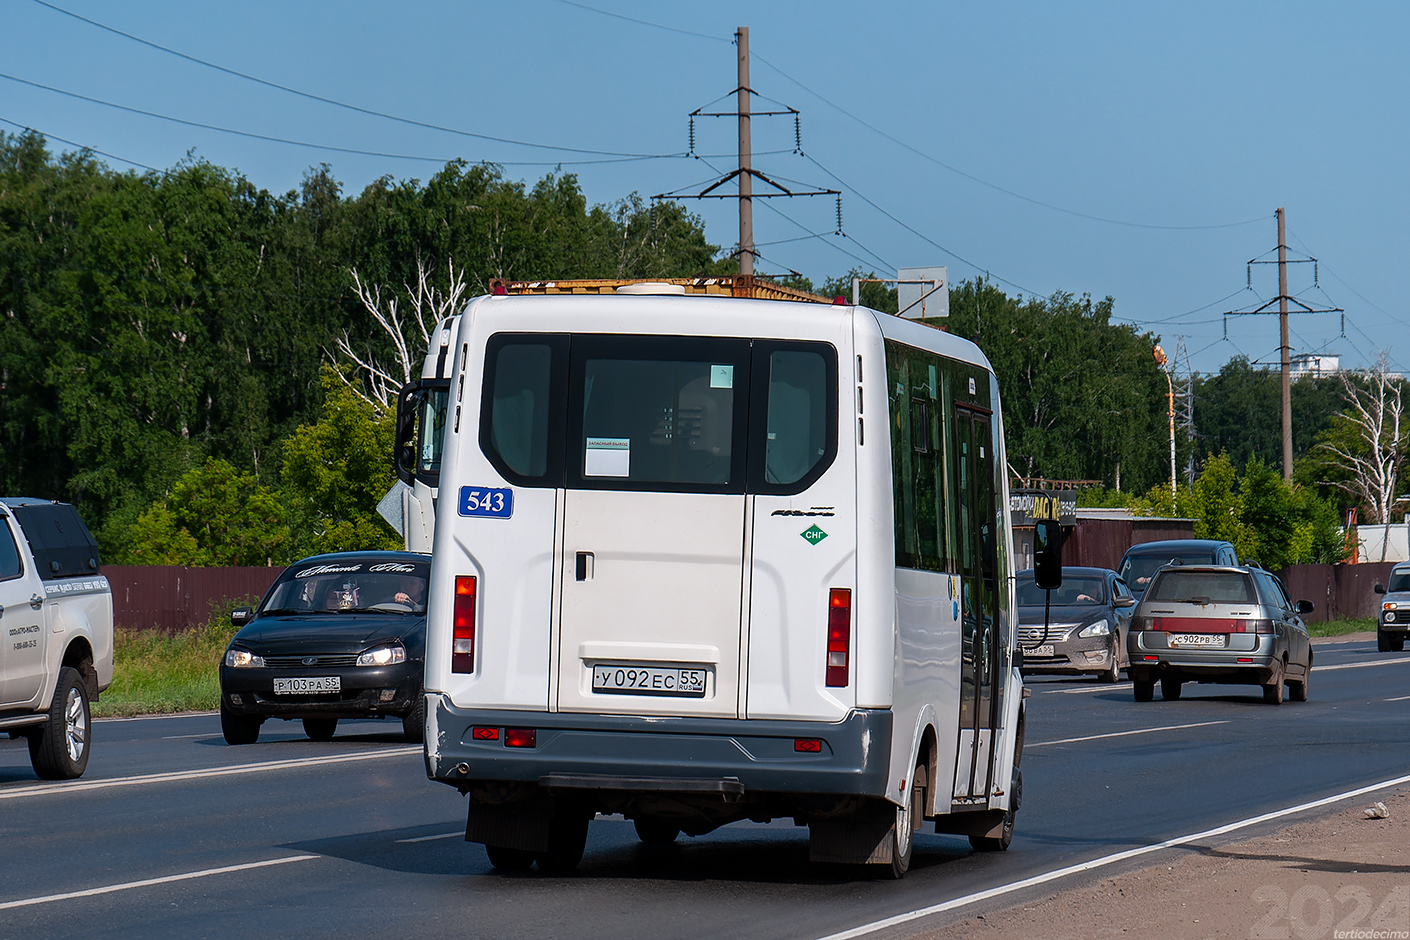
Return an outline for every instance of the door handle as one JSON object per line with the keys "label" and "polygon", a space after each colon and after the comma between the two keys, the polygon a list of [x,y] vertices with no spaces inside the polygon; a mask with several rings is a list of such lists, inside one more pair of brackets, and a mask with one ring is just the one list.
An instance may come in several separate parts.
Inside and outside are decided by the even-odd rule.
{"label": "door handle", "polygon": [[37,594],[34,594],[29,601],[31,608],[35,610],[40,610],[43,605],[44,599]]}
{"label": "door handle", "polygon": [[594,556],[592,552],[580,551],[576,553],[576,580],[580,582],[592,579],[594,570]]}

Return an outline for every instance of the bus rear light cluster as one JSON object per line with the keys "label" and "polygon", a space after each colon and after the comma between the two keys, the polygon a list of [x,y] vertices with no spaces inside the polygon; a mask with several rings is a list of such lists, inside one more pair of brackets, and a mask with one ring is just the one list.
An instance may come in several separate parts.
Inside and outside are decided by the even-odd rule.
{"label": "bus rear light cluster", "polygon": [[826,687],[844,687],[848,684],[850,643],[851,599],[851,589],[833,588],[830,592],[829,601],[826,668]]}
{"label": "bus rear light cluster", "polygon": [[475,576],[456,576],[455,581],[455,594],[453,608],[453,637],[451,669],[453,673],[473,673],[476,631],[476,614],[477,580]]}

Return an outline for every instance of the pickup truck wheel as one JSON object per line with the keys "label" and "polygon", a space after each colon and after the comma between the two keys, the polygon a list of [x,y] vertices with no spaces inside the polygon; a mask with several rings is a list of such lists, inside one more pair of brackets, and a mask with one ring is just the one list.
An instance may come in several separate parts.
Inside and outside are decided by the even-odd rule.
{"label": "pickup truck wheel", "polygon": [[333,737],[339,720],[335,718],[304,718],[302,722],[305,733],[312,741],[328,741]]}
{"label": "pickup truck wheel", "polygon": [[244,715],[232,713],[222,706],[220,712],[220,720],[222,732],[227,745],[243,745],[256,743],[263,719],[256,715]]}
{"label": "pickup truck wheel", "polygon": [[62,667],[46,722],[29,735],[28,742],[33,769],[41,779],[52,780],[75,779],[82,775],[86,768],[89,753],[90,709],[86,685],[81,674],[73,667]]}

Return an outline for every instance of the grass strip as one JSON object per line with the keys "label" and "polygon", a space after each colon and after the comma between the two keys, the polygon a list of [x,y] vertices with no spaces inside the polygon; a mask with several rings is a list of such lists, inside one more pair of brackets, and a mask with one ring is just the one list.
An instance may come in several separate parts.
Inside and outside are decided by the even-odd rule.
{"label": "grass strip", "polygon": [[1311,623],[1307,624],[1310,635],[1314,637],[1331,637],[1362,632],[1375,632],[1377,621],[1373,616],[1364,618],[1343,618],[1330,621]]}
{"label": "grass strip", "polygon": [[204,625],[176,633],[119,627],[115,632],[113,684],[92,707],[96,717],[127,717],[135,715],[214,710],[219,706],[219,660],[236,630],[227,616],[213,618]]}

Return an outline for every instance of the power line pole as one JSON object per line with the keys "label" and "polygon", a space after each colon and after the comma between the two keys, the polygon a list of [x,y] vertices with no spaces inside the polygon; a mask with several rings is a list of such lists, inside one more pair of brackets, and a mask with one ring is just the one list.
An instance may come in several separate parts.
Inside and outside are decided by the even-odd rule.
{"label": "power line pole", "polygon": [[739,269],[741,275],[752,276],[754,271],[754,247],[752,217],[752,155],[750,113],[750,65],[748,40],[749,28],[741,25],[736,32],[738,61],[738,144],[739,244]]}
{"label": "power line pole", "polygon": [[[1291,263],[1312,263],[1314,267],[1314,286],[1317,282],[1316,269],[1317,259],[1311,257],[1288,260],[1287,254],[1285,210],[1281,207],[1276,210],[1278,237],[1276,262],[1256,258],[1249,261],[1247,278],[1250,288],[1252,265],[1276,263],[1279,269],[1278,278],[1279,287],[1277,300],[1280,325],[1281,409],[1283,472],[1285,480],[1291,480],[1293,468],[1292,425],[1290,402],[1291,374],[1289,328],[1289,314],[1344,313],[1343,308],[1315,308],[1288,294],[1287,285],[1287,265]],[[1225,312],[1225,339],[1228,333],[1227,319],[1232,316],[1264,315],[1271,314],[1273,301],[1269,301],[1252,310]],[[1299,308],[1289,310],[1290,303]]]}
{"label": "power line pole", "polygon": [[[702,107],[690,112],[690,155],[702,160],[695,152],[695,119],[704,117],[721,118],[736,117],[738,129],[738,167],[693,193],[677,190],[652,196],[653,207],[656,200],[703,199],[737,199],[739,207],[739,274],[744,277],[753,277],[757,253],[754,239],[752,209],[753,199],[830,195],[837,198],[837,234],[841,235],[841,194],[839,190],[819,188],[790,189],[752,167],[751,117],[791,116],[794,120],[795,154],[802,155],[800,111],[784,104],[783,110],[753,111],[751,106],[749,28],[741,25],[734,34],[737,47],[737,88],[721,97],[726,98],[732,94],[737,96],[737,111],[706,111]],[[731,180],[737,181],[737,194],[715,191]],[[766,188],[759,193],[753,193],[752,182],[756,177]]]}
{"label": "power line pole", "polygon": [[1276,211],[1278,234],[1278,258],[1281,384],[1283,473],[1285,481],[1291,481],[1293,470],[1292,426],[1290,402],[1291,377],[1288,316],[1286,231],[1284,209],[1280,207]]}

